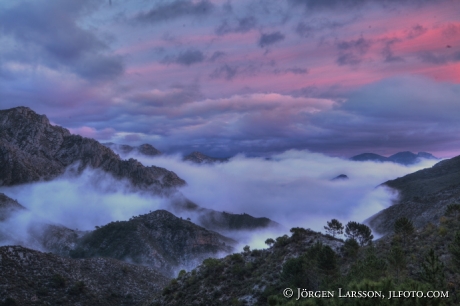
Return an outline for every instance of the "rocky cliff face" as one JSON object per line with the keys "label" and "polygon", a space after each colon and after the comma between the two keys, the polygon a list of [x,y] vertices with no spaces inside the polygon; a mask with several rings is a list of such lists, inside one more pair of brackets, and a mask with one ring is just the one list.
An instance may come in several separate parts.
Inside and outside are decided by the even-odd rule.
{"label": "rocky cliff face", "polygon": [[44,253],[17,246],[2,246],[0,250],[0,304],[7,305],[138,305],[159,291],[169,280],[153,269],[148,267],[133,265],[106,258],[79,259],[63,258],[50,253]]}
{"label": "rocky cliff face", "polygon": [[232,252],[235,241],[219,234],[205,229],[190,222],[176,217],[172,214],[164,210],[161,210],[132,218],[128,221],[119,221],[110,223],[89,233],[80,240],[75,250],[70,253],[73,257],[78,257],[82,258],[100,256],[114,258],[151,266],[161,271],[167,275],[173,275],[178,269],[194,267],[204,259]]}
{"label": "rocky cliff face", "polygon": [[151,190],[156,193],[164,193],[176,187],[184,185],[185,181],[178,177],[174,172],[156,166],[146,167],[134,159],[123,160],[111,150],[92,139],[85,138],[78,135],[73,135],[67,130],[61,127],[51,125],[46,116],[37,114],[25,106],[0,111],[0,185],[6,186],[52,179],[63,173],[68,166],[78,164],[78,172],[88,167],[103,170],[118,179],[127,179],[136,187]]}

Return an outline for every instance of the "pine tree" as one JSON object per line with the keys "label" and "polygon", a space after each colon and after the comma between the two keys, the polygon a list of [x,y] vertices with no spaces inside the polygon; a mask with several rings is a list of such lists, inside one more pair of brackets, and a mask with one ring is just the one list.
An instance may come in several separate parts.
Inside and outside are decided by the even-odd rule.
{"label": "pine tree", "polygon": [[394,233],[402,237],[404,246],[406,246],[407,237],[414,233],[414,227],[412,221],[405,217],[400,217],[402,218],[397,219],[394,224]]}
{"label": "pine tree", "polygon": [[426,282],[434,286],[439,288],[443,285],[444,281],[444,264],[440,261],[438,256],[437,256],[432,248],[426,256],[424,262],[422,263],[422,267],[421,278]]}
{"label": "pine tree", "polygon": [[399,244],[395,244],[391,249],[389,255],[388,260],[391,265],[391,266],[396,272],[396,277],[399,282],[401,271],[405,269],[406,267],[407,262],[406,261],[406,257],[404,251],[400,246]]}
{"label": "pine tree", "polygon": [[332,220],[327,222],[327,226],[323,226],[326,231],[326,233],[332,235],[334,238],[336,235],[340,235],[343,234],[344,227],[341,222],[340,222],[336,219],[332,219]]}
{"label": "pine tree", "polygon": [[460,270],[460,231],[457,231],[454,238],[453,242],[449,245],[449,250],[452,255],[452,262],[457,269]]}
{"label": "pine tree", "polygon": [[269,239],[266,239],[265,244],[267,244],[270,248],[275,242],[275,240],[271,238],[267,238]]}
{"label": "pine tree", "polygon": [[345,228],[345,236],[351,239],[355,239],[360,245],[361,246],[367,245],[371,243],[374,237],[370,228],[364,224],[359,223],[354,221],[349,221],[351,222],[348,222]]}

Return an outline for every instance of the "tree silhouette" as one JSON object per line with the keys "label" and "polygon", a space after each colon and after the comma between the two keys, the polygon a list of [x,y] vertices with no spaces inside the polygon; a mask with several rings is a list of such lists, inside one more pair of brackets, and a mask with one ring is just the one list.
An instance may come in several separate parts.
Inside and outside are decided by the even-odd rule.
{"label": "tree silhouette", "polygon": [[404,246],[406,245],[406,243],[407,237],[411,235],[414,231],[414,227],[412,221],[405,217],[400,217],[402,218],[397,219],[394,224],[394,233],[402,237]]}
{"label": "tree silhouette", "polygon": [[275,240],[271,238],[267,238],[269,239],[266,239],[265,244],[267,244],[270,248],[275,242]]}
{"label": "tree silhouette", "polygon": [[453,242],[449,245],[449,250],[452,255],[452,261],[455,267],[460,270],[460,231],[457,231],[454,238]]}
{"label": "tree silhouette", "polygon": [[340,235],[343,234],[344,227],[341,222],[340,222],[336,219],[332,219],[332,220],[327,222],[327,226],[323,226],[326,231],[326,233],[332,235],[334,238],[336,235]]}
{"label": "tree silhouette", "polygon": [[345,228],[345,236],[350,239],[354,239],[355,240],[362,246],[366,245],[370,243],[374,237],[370,228],[364,224],[359,223],[354,221],[349,221],[351,222],[348,222]]}
{"label": "tree silhouette", "polygon": [[395,269],[396,273],[396,277],[399,282],[400,276],[400,272],[406,268],[406,257],[404,251],[400,246],[398,243],[391,248],[388,259],[390,263],[392,268]]}
{"label": "tree silhouette", "polygon": [[426,255],[425,260],[422,264],[422,269],[421,278],[426,282],[434,286],[442,286],[444,282],[444,264],[440,261],[438,256],[435,253],[433,249],[430,249],[429,253]]}

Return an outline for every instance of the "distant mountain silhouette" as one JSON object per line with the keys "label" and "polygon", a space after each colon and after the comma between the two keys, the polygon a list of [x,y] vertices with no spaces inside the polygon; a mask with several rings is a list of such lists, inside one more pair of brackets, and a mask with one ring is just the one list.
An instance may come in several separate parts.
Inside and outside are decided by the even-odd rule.
{"label": "distant mountain silhouette", "polygon": [[392,162],[404,165],[408,165],[413,164],[417,162],[422,158],[429,159],[439,159],[430,153],[424,152],[420,152],[416,154],[409,151],[405,151],[403,152],[399,152],[388,157],[387,157],[373,153],[363,153],[349,158],[354,161],[365,161],[388,162]]}
{"label": "distant mountain silhouette", "polygon": [[220,162],[224,162],[228,161],[228,158],[217,158],[208,156],[200,152],[196,151],[195,151],[184,157],[183,160],[188,161],[189,161],[200,164],[213,163]]}

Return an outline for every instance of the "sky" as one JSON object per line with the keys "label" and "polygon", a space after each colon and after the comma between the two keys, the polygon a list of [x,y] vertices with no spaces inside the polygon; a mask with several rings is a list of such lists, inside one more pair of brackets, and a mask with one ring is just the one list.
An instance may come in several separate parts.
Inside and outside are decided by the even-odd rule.
{"label": "sky", "polygon": [[365,152],[372,152],[388,156],[399,151],[428,151],[442,158],[460,155],[460,14],[460,1],[450,0],[288,0],[284,1],[266,0],[225,1],[217,0],[128,0],[35,0],[31,1],[3,0],[0,6],[0,109],[27,106],[74,133],[102,141],[135,145],[150,143],[162,151],[187,153],[198,150],[212,156],[225,157],[241,153],[251,156],[271,155],[292,149],[345,157]]}

